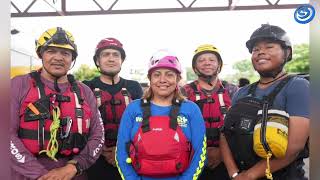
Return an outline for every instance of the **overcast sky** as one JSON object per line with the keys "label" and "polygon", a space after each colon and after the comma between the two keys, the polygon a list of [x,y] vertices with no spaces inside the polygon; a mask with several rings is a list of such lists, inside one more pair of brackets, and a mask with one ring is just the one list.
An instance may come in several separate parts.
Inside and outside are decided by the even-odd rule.
{"label": "overcast sky", "polygon": [[[184,67],[190,67],[193,52],[198,45],[205,43],[210,43],[215,45],[220,51],[225,65],[222,71],[222,76],[231,72],[232,64],[236,61],[251,58],[244,44],[249,38],[252,32],[262,24],[267,23],[283,27],[286,30],[293,44],[309,43],[309,25],[300,24],[295,21],[293,16],[295,9],[289,10],[275,10],[241,11],[201,12],[175,13],[147,14],[111,15],[59,17],[17,18],[11,18],[11,26],[21,31],[19,34],[12,36],[12,48],[36,56],[34,52],[34,40],[38,38],[45,30],[51,27],[60,26],[70,31],[74,36],[79,51],[79,55],[74,69],[76,69],[82,64],[86,64],[90,66],[94,66],[92,58],[96,44],[103,38],[110,37],[115,37],[121,41],[127,54],[127,58],[124,64],[123,69],[122,76],[127,77],[130,69],[146,69],[146,65],[149,59],[156,50],[166,48],[176,53]],[[19,59],[12,59],[13,64]]]}

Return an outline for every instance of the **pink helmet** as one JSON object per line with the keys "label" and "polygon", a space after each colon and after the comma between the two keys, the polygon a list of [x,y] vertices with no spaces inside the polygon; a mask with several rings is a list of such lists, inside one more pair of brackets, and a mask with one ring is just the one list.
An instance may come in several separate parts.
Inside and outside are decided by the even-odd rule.
{"label": "pink helmet", "polygon": [[149,75],[150,75],[152,71],[158,68],[167,68],[175,70],[178,74],[181,74],[181,65],[177,57],[169,54],[168,52],[161,50],[160,49],[155,55],[151,57],[149,64],[148,76]]}

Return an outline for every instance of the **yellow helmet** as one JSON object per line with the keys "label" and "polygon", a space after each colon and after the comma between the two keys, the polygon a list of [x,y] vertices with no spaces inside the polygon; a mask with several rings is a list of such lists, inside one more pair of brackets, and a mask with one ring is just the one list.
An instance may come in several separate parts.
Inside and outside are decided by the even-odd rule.
{"label": "yellow helmet", "polygon": [[[275,157],[280,158],[284,157],[287,149],[288,141],[288,126],[289,114],[282,110],[273,109],[269,109],[268,111],[267,122],[265,125],[267,127],[263,127],[262,120],[263,116],[262,114],[262,110],[258,110],[258,123],[255,125],[253,137],[254,143],[254,150],[259,157],[265,158],[267,157],[267,153],[263,144],[264,143],[268,144],[268,145],[272,152]],[[265,130],[262,135],[261,132],[263,128],[267,129]],[[260,138],[263,137],[262,139]]]}
{"label": "yellow helmet", "polygon": [[192,66],[194,70],[195,66],[195,63],[197,58],[202,54],[207,53],[211,53],[215,54],[218,58],[220,66],[220,71],[222,68],[223,62],[220,54],[218,49],[214,46],[210,44],[202,44],[204,45],[200,45],[194,52],[194,55],[192,61]]}
{"label": "yellow helmet", "polygon": [[[258,111],[258,121],[254,128],[253,139],[253,148],[256,154],[262,158],[267,159],[267,163],[266,176],[268,179],[272,179],[272,175],[270,169],[269,161],[272,156],[279,158],[283,158],[286,154],[288,143],[288,134],[289,118],[289,114],[282,110],[272,109],[267,110],[267,115],[263,115],[263,111],[261,110]],[[265,122],[262,121],[265,120]]]}
{"label": "yellow helmet", "polygon": [[219,53],[218,49],[212,45],[210,44],[205,44],[201,45],[195,50],[194,55],[197,55],[198,53],[205,52],[209,51]]}
{"label": "yellow helmet", "polygon": [[73,59],[75,59],[77,56],[77,48],[75,42],[74,44],[74,39],[72,34],[69,32],[60,27],[53,27],[55,28],[51,28],[45,31],[36,42],[36,52],[39,58],[41,58],[41,55],[43,51],[44,50],[48,47],[56,47],[63,48],[71,50],[73,55]]}

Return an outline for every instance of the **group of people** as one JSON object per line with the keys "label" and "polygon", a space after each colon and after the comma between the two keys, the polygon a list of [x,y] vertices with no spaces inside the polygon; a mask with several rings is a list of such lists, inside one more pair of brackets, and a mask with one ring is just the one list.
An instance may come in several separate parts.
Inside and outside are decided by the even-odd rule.
{"label": "group of people", "polygon": [[71,33],[60,27],[48,29],[40,37],[36,43],[36,53],[42,61],[42,69],[12,79],[10,145],[12,179],[65,180],[73,179],[112,180],[124,179],[133,180],[190,180],[194,179],[243,180],[268,179],[283,180],[304,180],[303,159],[308,157],[309,109],[309,82],[303,78],[287,74],[284,70],[284,65],[292,59],[292,45],[285,31],[277,26],[264,24],[251,34],[251,38],[245,43],[252,56],[252,65],[260,76],[259,81],[244,86],[239,89],[221,80],[219,74],[223,66],[223,60],[218,49],[210,44],[201,45],[195,50],[191,65],[198,78],[192,82],[181,87],[178,84],[181,79],[182,68],[178,58],[170,52],[161,50],[153,54],[149,61],[148,71],[149,87],[143,92],[139,82],[120,77],[119,73],[126,58],[126,53],[121,42],[114,38],[104,38],[97,44],[93,60],[100,73],[100,77],[80,82],[67,72],[73,67],[78,53],[74,38]]}

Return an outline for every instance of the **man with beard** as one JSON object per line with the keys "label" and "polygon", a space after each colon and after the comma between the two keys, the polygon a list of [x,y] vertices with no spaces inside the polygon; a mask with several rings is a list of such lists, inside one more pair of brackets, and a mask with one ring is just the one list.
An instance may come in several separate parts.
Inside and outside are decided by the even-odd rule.
{"label": "man with beard", "polygon": [[219,146],[219,139],[220,129],[224,123],[224,116],[231,104],[230,96],[228,87],[232,87],[219,80],[218,75],[220,73],[223,63],[221,56],[217,48],[210,44],[205,44],[198,47],[195,52],[192,62],[193,71],[198,75],[198,79],[191,83],[184,86],[184,91],[188,99],[196,103],[202,111],[202,115],[205,121],[206,129],[208,163],[200,177],[200,179],[215,179],[224,180],[229,178],[227,171],[222,161]]}
{"label": "man with beard", "polygon": [[135,99],[141,98],[143,92],[140,84],[136,81],[123,79],[119,75],[122,64],[126,58],[126,54],[120,41],[114,38],[105,38],[100,41],[96,47],[94,58],[94,62],[101,74],[100,76],[88,81],[84,81],[94,92],[102,119],[103,119],[105,130],[105,144],[103,148],[103,151],[100,157],[96,162],[88,171],[89,179],[99,180],[100,179],[109,179],[116,180],[121,179],[115,164],[115,148],[117,140],[118,129],[121,117],[125,109],[129,102]]}

